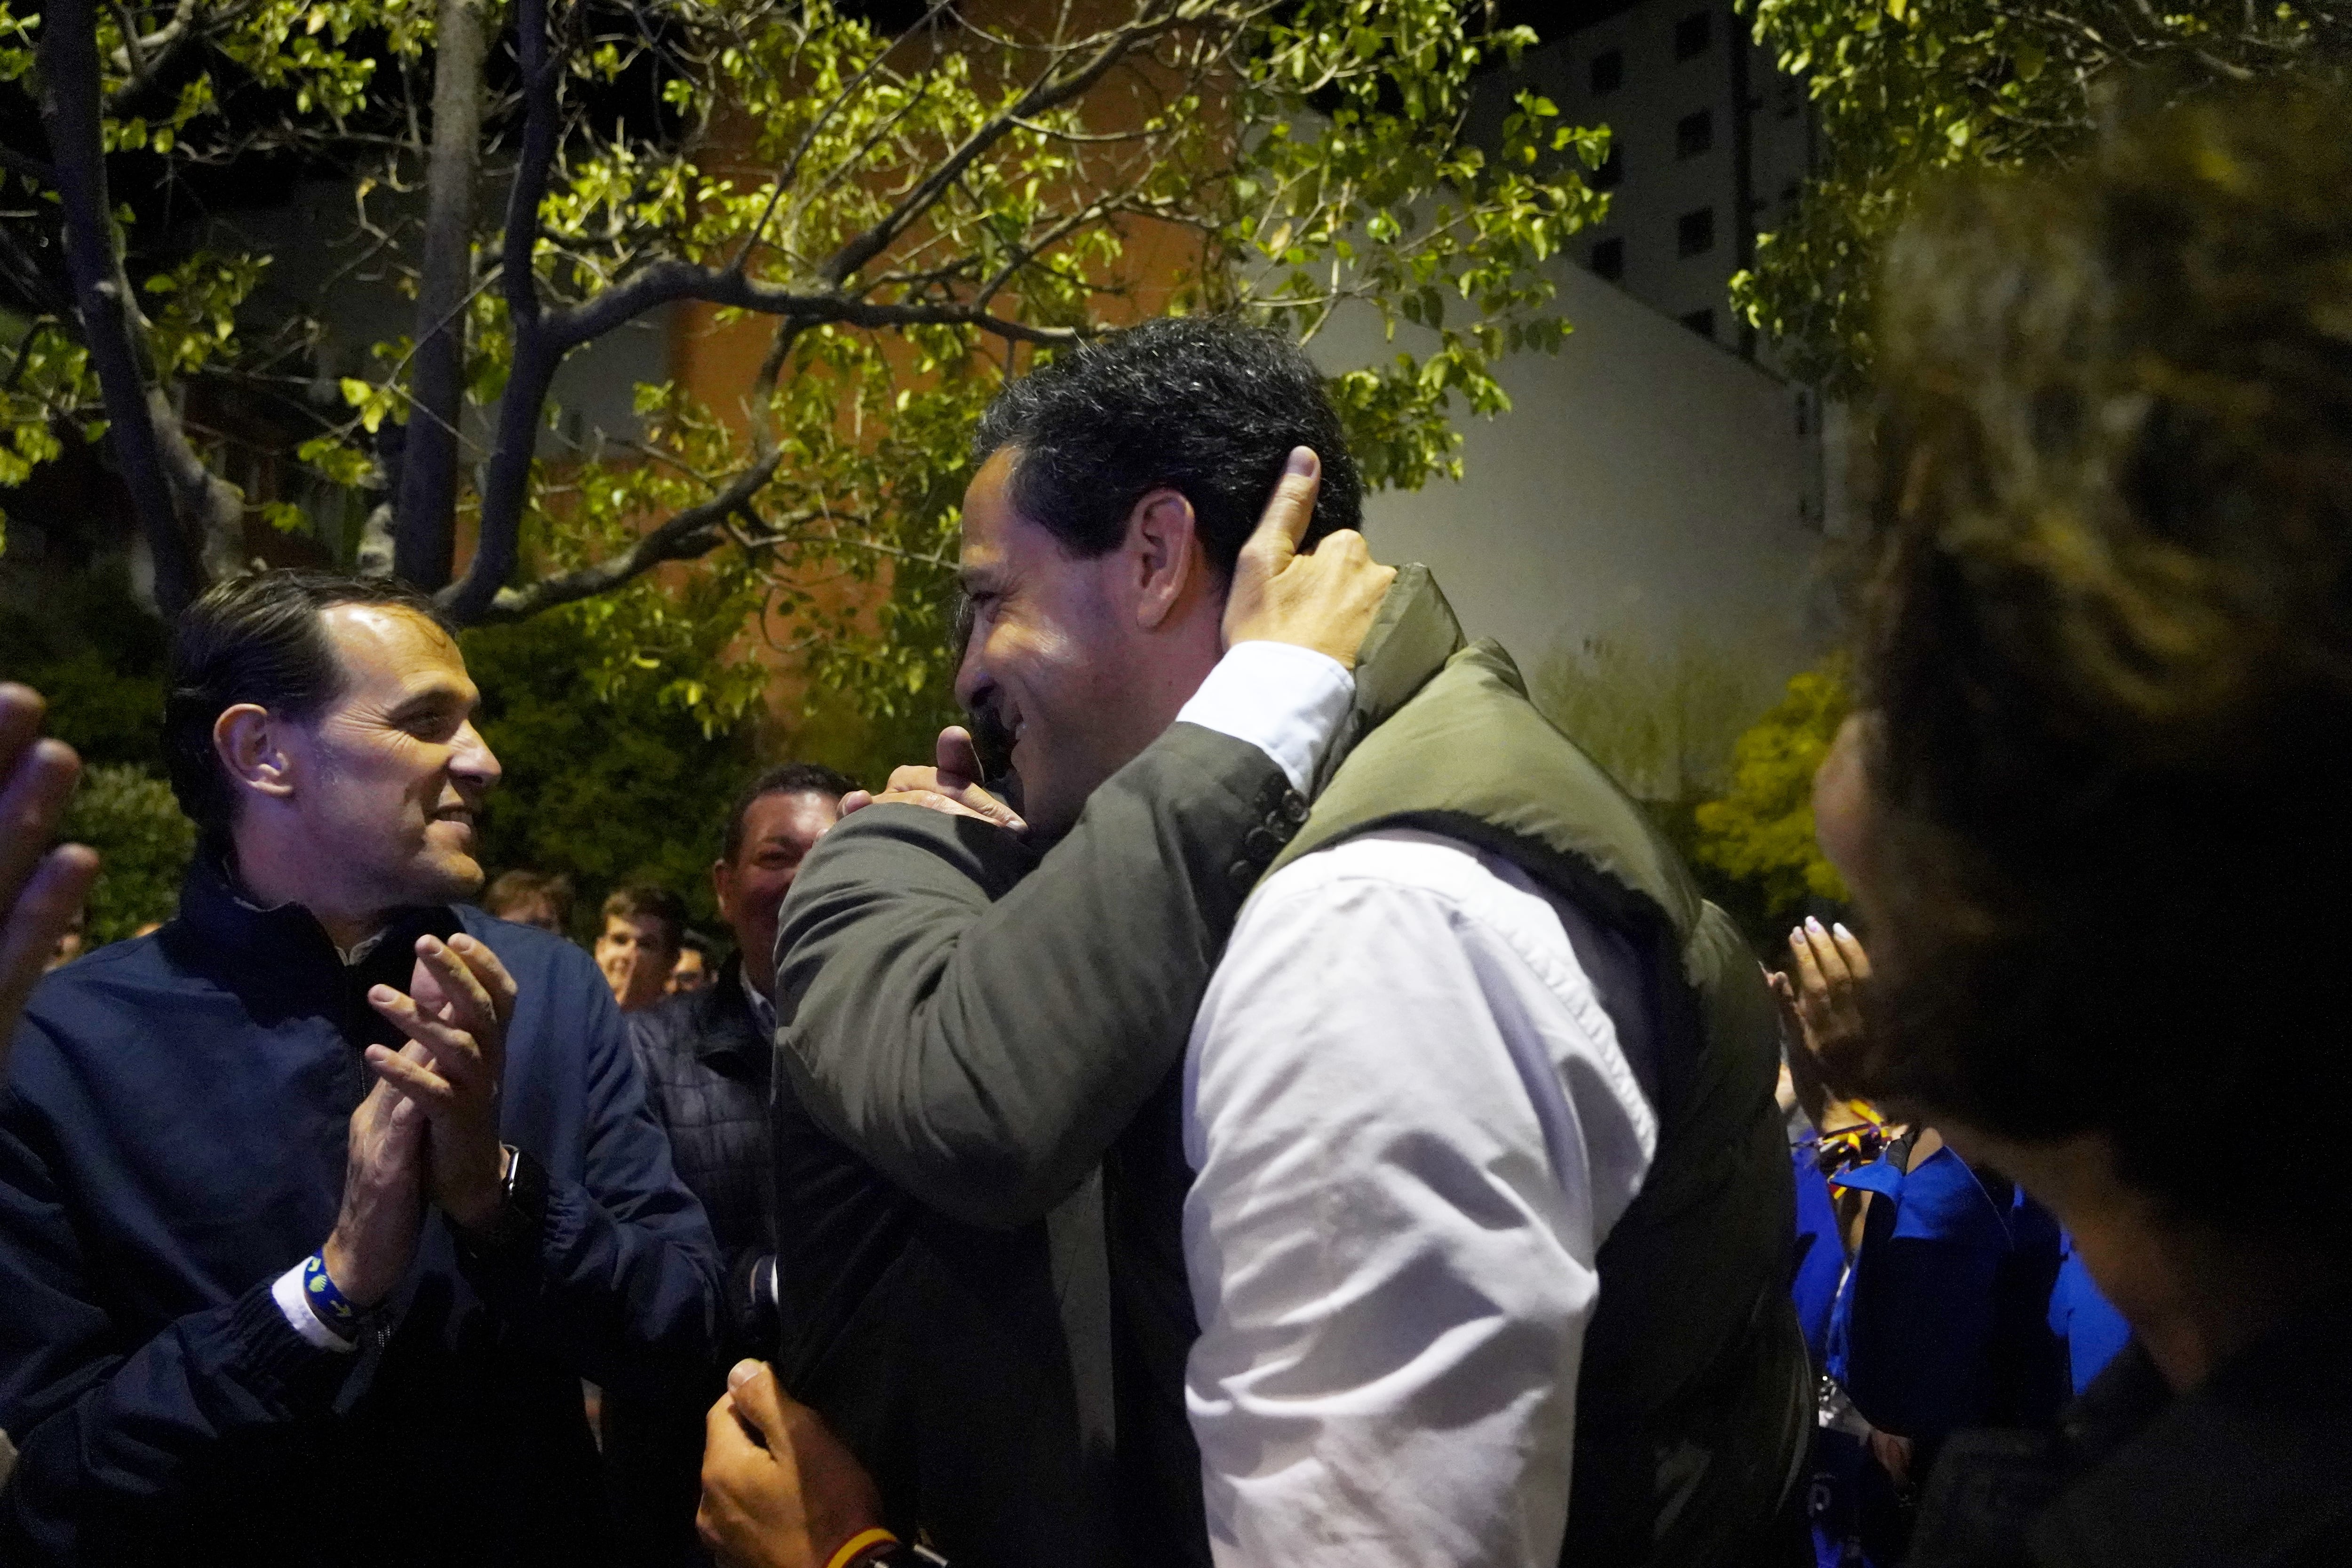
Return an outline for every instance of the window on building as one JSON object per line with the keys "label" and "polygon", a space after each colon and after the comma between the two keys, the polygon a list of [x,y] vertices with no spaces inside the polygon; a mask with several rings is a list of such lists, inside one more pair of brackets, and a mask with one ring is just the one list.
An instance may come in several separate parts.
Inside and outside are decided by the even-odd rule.
{"label": "window on building", "polygon": [[1586,183],[1591,189],[1597,191],[1610,191],[1621,184],[1623,177],[1623,172],[1621,150],[1613,144],[1601,164],[1585,174]]}
{"label": "window on building", "polygon": [[1711,206],[1683,215],[1677,221],[1677,255],[1686,258],[1711,251],[1715,244],[1715,215]]}
{"label": "window on building", "polygon": [[1682,324],[1702,336],[1712,340],[1715,335],[1715,311],[1711,309],[1703,309],[1686,314],[1680,318]]}
{"label": "window on building", "polygon": [[1602,96],[1616,91],[1623,83],[1623,57],[1621,49],[1609,49],[1593,56],[1590,68],[1591,90],[1594,96]]}
{"label": "window on building", "polygon": [[1706,53],[1709,47],[1711,38],[1711,14],[1705,11],[1692,13],[1676,23],[1674,35],[1675,56],[1677,61],[1691,59]]}
{"label": "window on building", "polygon": [[1622,279],[1625,263],[1625,247],[1622,237],[1612,237],[1597,242],[1591,251],[1590,268],[1597,277],[1612,281]]}
{"label": "window on building", "polygon": [[1705,153],[1712,148],[1713,130],[1711,110],[1703,109],[1680,118],[1675,126],[1675,147],[1677,159],[1686,159]]}

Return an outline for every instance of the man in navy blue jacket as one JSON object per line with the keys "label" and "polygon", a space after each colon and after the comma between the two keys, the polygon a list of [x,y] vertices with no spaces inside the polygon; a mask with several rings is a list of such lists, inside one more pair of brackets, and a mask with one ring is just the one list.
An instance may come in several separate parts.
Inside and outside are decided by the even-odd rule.
{"label": "man in navy blue jacket", "polygon": [[608,990],[583,951],[453,902],[479,888],[473,819],[499,769],[471,722],[478,695],[431,605],[388,584],[277,572],[224,585],[190,611],[176,635],[166,738],[176,792],[204,833],[177,918],[152,937],[110,947],[50,975],[30,1001],[0,1107],[0,1416],[22,1454],[0,1502],[0,1562],[594,1564],[609,1555],[579,1383],[659,1384],[704,1364],[713,1350],[718,1262],[704,1215],[674,1173]]}

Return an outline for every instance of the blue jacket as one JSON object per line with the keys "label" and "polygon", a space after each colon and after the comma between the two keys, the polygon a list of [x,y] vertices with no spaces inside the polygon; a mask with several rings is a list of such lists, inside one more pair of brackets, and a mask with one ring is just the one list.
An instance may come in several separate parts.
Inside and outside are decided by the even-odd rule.
{"label": "blue jacket", "polygon": [[[218,871],[202,865],[189,876],[180,917],[152,937],[100,950],[41,983],[17,1038],[0,1121],[0,1414],[22,1457],[0,1503],[0,1562],[299,1564],[598,1563],[609,1559],[580,1379],[624,1387],[701,1368],[713,1349],[718,1261],[705,1215],[674,1173],[610,993],[585,953],[559,939],[460,907],[411,910],[364,963],[347,972],[321,928],[299,908],[259,910],[234,897]],[[519,982],[501,1094],[503,1139],[537,1157],[551,1175],[547,1221],[536,1246],[493,1260],[461,1259],[438,1212],[428,1216],[416,1261],[379,1329],[351,1356],[313,1349],[289,1327],[269,1292],[274,1279],[326,1240],[338,1214],[350,1115],[369,1086],[362,1046],[398,1037],[363,1002],[370,984],[406,984],[416,935],[462,929],[485,941]]]}

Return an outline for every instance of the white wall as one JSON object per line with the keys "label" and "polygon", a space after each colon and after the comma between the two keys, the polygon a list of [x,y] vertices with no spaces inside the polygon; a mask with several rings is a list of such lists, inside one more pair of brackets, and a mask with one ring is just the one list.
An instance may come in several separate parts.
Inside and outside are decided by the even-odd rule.
{"label": "white wall", "polygon": [[[1558,355],[1523,354],[1505,362],[1500,375],[1515,407],[1494,421],[1464,418],[1465,479],[1371,499],[1366,529],[1376,556],[1428,563],[1472,634],[1502,641],[1531,677],[1549,654],[1597,638],[1655,658],[1696,646],[1738,658],[1768,692],[1813,658],[1824,635],[1814,569],[1821,536],[1805,518],[1815,478],[1815,447],[1799,433],[1793,388],[1570,264],[1555,268],[1561,311],[1575,328]],[[1369,363],[1390,353],[1367,314],[1338,323],[1311,347],[1328,371]]]}

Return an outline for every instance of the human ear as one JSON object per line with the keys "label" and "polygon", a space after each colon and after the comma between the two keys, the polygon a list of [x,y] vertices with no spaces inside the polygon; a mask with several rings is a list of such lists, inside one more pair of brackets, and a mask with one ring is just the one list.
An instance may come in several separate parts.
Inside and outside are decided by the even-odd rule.
{"label": "human ear", "polygon": [[294,769],[285,745],[282,727],[268,710],[250,703],[229,706],[216,719],[212,731],[215,752],[232,781],[262,795],[286,798],[294,791]]}
{"label": "human ear", "polygon": [[1184,600],[1199,566],[1195,514],[1189,500],[1172,489],[1160,489],[1140,498],[1130,513],[1128,552],[1133,563],[1137,625],[1146,631],[1159,630]]}
{"label": "human ear", "polygon": [[732,867],[726,859],[719,859],[712,862],[711,874],[715,902],[721,920],[731,922],[733,916],[732,901],[733,887]]}

